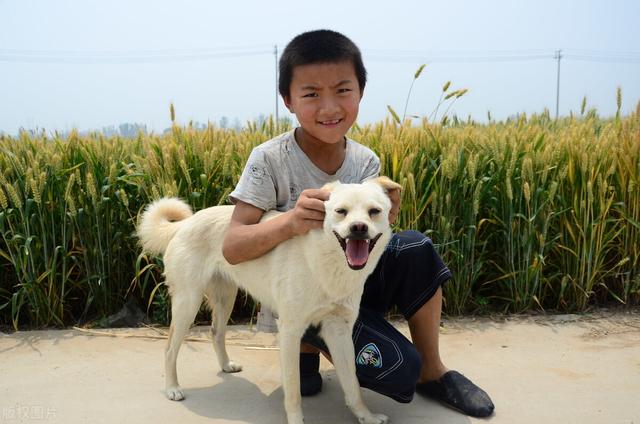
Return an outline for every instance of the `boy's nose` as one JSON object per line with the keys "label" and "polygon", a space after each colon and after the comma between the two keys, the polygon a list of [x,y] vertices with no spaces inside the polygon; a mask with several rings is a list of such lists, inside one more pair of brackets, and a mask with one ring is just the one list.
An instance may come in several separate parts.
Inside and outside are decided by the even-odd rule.
{"label": "boy's nose", "polygon": [[332,113],[340,110],[340,107],[338,103],[335,99],[329,97],[325,97],[321,103],[321,107],[320,111],[324,113]]}

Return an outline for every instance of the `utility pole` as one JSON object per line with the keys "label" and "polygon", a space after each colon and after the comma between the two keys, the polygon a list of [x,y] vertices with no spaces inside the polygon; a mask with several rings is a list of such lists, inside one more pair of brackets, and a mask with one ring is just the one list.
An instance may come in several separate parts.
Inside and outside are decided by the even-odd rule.
{"label": "utility pole", "polygon": [[278,50],[277,45],[274,45],[275,70],[275,114],[276,128],[278,128],[279,122],[279,110],[278,87]]}
{"label": "utility pole", "polygon": [[559,102],[560,80],[560,67],[562,55],[562,51],[560,50],[556,50],[554,58],[557,60],[557,78],[556,99],[556,114],[555,118],[557,121],[559,114]]}

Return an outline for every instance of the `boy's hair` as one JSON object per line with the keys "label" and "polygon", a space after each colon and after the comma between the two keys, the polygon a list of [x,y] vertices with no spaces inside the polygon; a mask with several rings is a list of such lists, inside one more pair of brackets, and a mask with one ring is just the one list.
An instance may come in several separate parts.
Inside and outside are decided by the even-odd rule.
{"label": "boy's hair", "polygon": [[294,67],[313,64],[335,63],[348,61],[353,64],[361,93],[363,92],[366,82],[367,73],[363,63],[360,51],[356,45],[347,37],[340,33],[329,30],[316,30],[300,34],[288,43],[283,52],[279,62],[279,92],[283,98],[290,95],[290,85],[292,80]]}

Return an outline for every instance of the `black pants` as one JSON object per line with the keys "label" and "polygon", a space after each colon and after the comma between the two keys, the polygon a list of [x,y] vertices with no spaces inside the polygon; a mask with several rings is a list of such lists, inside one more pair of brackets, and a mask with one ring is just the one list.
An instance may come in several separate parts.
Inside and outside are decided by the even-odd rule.
{"label": "black pants", "polygon": [[[384,319],[384,315],[394,306],[408,319],[429,300],[433,297],[439,287],[452,277],[450,270],[446,267],[435,250],[431,240],[418,231],[407,231],[394,234],[377,266],[366,282],[360,308],[360,312],[353,331],[353,338],[356,356],[356,372],[360,385],[404,403],[412,401],[422,365],[420,356],[412,343]],[[318,328],[309,328],[302,340],[328,352],[328,349],[318,334]]]}

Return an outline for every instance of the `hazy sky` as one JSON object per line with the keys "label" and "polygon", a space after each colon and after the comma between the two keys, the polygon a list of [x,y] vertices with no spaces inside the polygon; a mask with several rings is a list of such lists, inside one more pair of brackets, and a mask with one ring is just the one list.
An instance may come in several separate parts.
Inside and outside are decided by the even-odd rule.
{"label": "hazy sky", "polygon": [[[605,116],[616,112],[615,87],[623,87],[623,111],[633,110],[640,99],[640,2],[633,0],[573,1],[551,0],[519,1],[318,1],[90,0],[66,1],[0,0],[0,131],[15,133],[20,127],[54,129],[90,129],[127,122],[140,122],[157,131],[169,126],[169,103],[174,102],[178,121],[219,121],[222,116],[244,120],[275,111],[275,83],[274,44],[281,50],[292,37],[306,30],[328,28],[343,32],[360,46],[370,77],[360,109],[360,124],[385,118],[388,103],[401,113],[415,71],[421,63],[429,63],[414,87],[407,114],[428,115],[436,106],[442,85],[450,79],[454,88],[469,88],[469,93],[457,101],[451,112],[484,120],[489,110],[498,119],[520,112],[540,112],[546,107],[555,112],[556,70],[555,50],[564,49],[561,65],[560,114],[578,110],[583,96]],[[280,116],[289,115],[280,102]]]}

